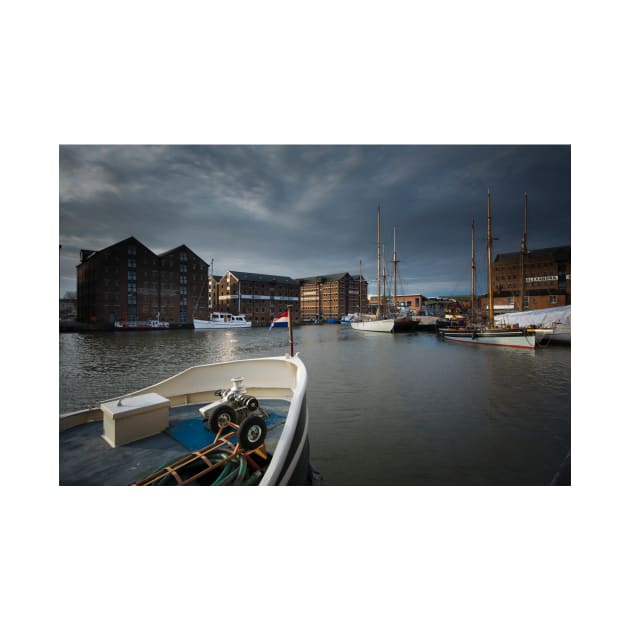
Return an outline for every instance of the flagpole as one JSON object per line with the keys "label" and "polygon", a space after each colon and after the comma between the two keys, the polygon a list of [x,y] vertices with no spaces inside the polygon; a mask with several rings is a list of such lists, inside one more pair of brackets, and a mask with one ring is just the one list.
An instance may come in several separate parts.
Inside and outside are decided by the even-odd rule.
{"label": "flagpole", "polygon": [[288,304],[288,326],[289,330],[290,348],[290,356],[293,357],[294,355],[294,348],[293,331],[292,312],[293,306]]}

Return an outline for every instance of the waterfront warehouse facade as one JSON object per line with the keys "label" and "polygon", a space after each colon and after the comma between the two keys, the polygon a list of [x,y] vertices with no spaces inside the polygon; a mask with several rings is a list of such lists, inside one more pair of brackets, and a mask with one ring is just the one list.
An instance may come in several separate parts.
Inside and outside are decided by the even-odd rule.
{"label": "waterfront warehouse facade", "polygon": [[79,264],[77,268],[77,321],[105,327],[113,326],[115,320],[132,322],[158,318],[173,324],[192,324],[192,317],[207,318],[207,289],[208,265],[184,244],[158,256],[133,236],[101,250],[81,250]]}
{"label": "waterfront warehouse facade", "polygon": [[289,277],[248,272],[227,271],[218,283],[218,307],[214,310],[236,314],[244,314],[248,320],[252,322],[252,326],[262,326],[269,325],[272,320],[288,310],[289,305],[293,307],[293,320],[296,324],[300,320],[299,305],[299,285],[297,281]]}
{"label": "waterfront warehouse facade", "polygon": [[[522,277],[521,270],[521,252],[514,252],[496,255],[494,263],[493,292],[495,311],[502,312],[543,309],[571,304],[571,246],[561,246],[527,251],[523,261],[525,297],[521,298]],[[487,297],[480,300],[483,313],[487,311]]]}
{"label": "waterfront warehouse facade", "polygon": [[358,313],[361,307],[364,312],[368,310],[367,281],[358,275],[353,276],[346,272],[334,274],[315,276],[298,279],[300,287],[300,308],[302,321],[309,322],[332,320],[338,321],[348,313]]}
{"label": "waterfront warehouse facade", "polygon": [[181,245],[160,255],[161,281],[160,285],[162,318],[169,322],[181,324],[191,324],[193,319],[208,319],[208,264],[185,245]]}

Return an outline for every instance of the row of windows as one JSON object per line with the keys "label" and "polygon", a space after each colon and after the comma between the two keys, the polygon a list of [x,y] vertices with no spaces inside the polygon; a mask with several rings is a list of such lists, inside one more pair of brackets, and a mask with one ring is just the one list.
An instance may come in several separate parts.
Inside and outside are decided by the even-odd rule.
{"label": "row of windows", "polygon": [[[286,295],[297,296],[297,288],[292,291],[288,291],[285,289],[277,288],[273,286],[265,285],[254,285],[254,286],[242,284],[240,287],[241,294],[262,295],[267,295],[272,294],[279,295]],[[217,289],[225,291],[237,291],[237,288],[231,288],[228,283],[216,283]]]}
{"label": "row of windows", "polygon": [[[244,299],[240,304],[240,310],[246,312],[259,312],[263,313],[269,311],[273,312],[273,311],[278,309],[283,310],[287,308],[285,303],[257,302],[252,302]],[[233,309],[238,310],[239,304],[237,300],[233,301],[225,302],[221,305],[222,310],[224,308],[228,310]]]}
{"label": "row of windows", "polygon": [[[182,285],[194,284],[196,279],[194,275],[192,277],[192,283],[189,283],[187,276],[179,276],[179,284]],[[127,280],[131,282],[137,282],[137,272],[133,270],[128,270]],[[107,286],[110,282],[110,278],[105,278],[103,283]],[[153,287],[157,286],[157,280],[153,281]],[[146,271],[144,274],[144,278],[147,279],[148,275]],[[167,279],[164,275],[163,280]],[[118,283],[117,279],[115,282]]]}

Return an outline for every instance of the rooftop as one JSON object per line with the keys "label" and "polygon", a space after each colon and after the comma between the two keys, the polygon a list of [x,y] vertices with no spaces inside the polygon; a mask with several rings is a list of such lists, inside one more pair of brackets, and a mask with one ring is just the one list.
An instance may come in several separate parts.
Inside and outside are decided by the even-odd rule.
{"label": "rooftop", "polygon": [[303,284],[310,284],[331,282],[335,282],[347,277],[354,279],[358,279],[358,275],[352,276],[347,272],[343,272],[339,273],[320,275],[303,278],[299,278],[298,281]]}
{"label": "rooftop", "polygon": [[[527,259],[530,261],[537,259],[541,259],[552,258],[558,261],[570,261],[571,257],[571,246],[562,246],[558,247],[554,247],[533,250],[529,250],[527,254]],[[520,251],[514,252],[500,254],[495,255],[495,263],[511,263],[520,261]]]}
{"label": "rooftop", "polygon": [[231,274],[239,280],[242,281],[267,282],[273,282],[281,284],[297,284],[297,280],[285,276],[271,275],[230,270],[227,273]]}

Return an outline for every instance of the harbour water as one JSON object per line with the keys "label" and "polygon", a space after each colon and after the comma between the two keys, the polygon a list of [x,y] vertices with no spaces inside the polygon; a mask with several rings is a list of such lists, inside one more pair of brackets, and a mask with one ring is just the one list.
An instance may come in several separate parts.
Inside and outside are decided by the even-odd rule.
{"label": "harbour water", "polygon": [[[324,485],[536,485],[549,483],[571,447],[571,352],[569,347],[549,347],[535,351],[462,345],[441,340],[429,333],[391,334],[358,332],[345,325],[299,326],[294,330],[295,346],[308,370],[309,431],[312,461],[322,475]],[[186,330],[103,333],[72,333],[60,335],[60,413],[96,405],[99,401],[148,386],[195,364],[283,354],[288,352],[288,329],[255,329],[204,331]]]}

